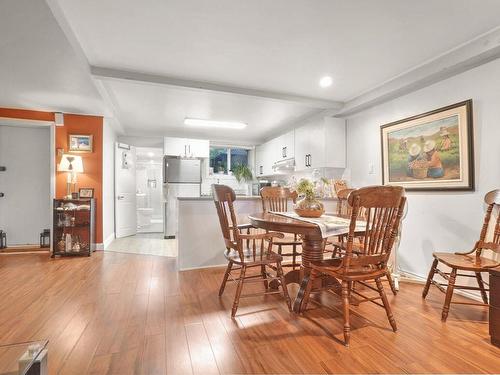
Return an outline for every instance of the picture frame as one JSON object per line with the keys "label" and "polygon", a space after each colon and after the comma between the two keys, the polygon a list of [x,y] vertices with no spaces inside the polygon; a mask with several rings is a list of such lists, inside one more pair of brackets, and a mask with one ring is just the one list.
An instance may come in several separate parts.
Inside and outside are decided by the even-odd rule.
{"label": "picture frame", "polygon": [[94,196],[94,188],[80,188],[79,191],[79,197],[82,198],[93,198]]}
{"label": "picture frame", "polygon": [[71,152],[89,152],[87,153],[93,152],[93,135],[70,134],[68,137],[68,151]]}
{"label": "picture frame", "polygon": [[383,125],[380,130],[381,137],[382,165],[382,185],[396,185],[404,187],[407,191],[450,191],[454,190],[469,191],[474,190],[474,155],[473,132],[473,106],[471,99]]}

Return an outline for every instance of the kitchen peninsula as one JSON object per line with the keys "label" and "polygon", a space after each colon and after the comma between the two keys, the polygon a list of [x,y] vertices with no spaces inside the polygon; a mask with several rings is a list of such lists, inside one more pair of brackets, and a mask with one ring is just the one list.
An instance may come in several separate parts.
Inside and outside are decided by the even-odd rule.
{"label": "kitchen peninsula", "polygon": [[[225,247],[223,239],[220,233],[220,228],[216,210],[211,196],[204,196],[194,198],[178,197],[178,265],[178,270],[186,270],[200,268],[220,266],[225,266],[227,262],[223,254]],[[240,224],[249,223],[248,215],[254,213],[262,211],[262,205],[260,196],[237,196],[235,203],[236,211],[239,215],[237,219]],[[320,199],[324,205],[326,212],[336,212],[336,198],[324,198]]]}

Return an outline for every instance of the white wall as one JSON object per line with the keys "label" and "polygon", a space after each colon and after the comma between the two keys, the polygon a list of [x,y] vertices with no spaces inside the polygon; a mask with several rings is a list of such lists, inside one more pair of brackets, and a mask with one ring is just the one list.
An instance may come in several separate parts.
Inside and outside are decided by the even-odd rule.
{"label": "white wall", "polygon": [[8,245],[39,244],[39,235],[42,230],[51,228],[51,131],[49,126],[25,126],[21,124],[13,126],[4,126],[0,125],[0,164],[8,169],[0,174],[0,191],[5,193],[5,197],[0,198],[0,229],[6,231],[7,235]]}
{"label": "white wall", "polygon": [[104,243],[102,247],[106,248],[114,238],[115,234],[114,205],[114,146],[117,139],[116,133],[108,121],[109,120],[104,119],[103,136],[103,239]]}
{"label": "white wall", "polygon": [[[403,224],[403,235],[398,256],[401,270],[425,278],[432,261],[432,251],[457,251],[471,249],[478,237],[484,215],[483,198],[486,192],[500,187],[500,148],[498,147],[500,138],[500,59],[487,64],[446,80],[365,111],[348,119],[347,134],[348,166],[351,172],[352,184],[357,187],[376,184],[381,184],[381,172],[380,125],[471,98],[473,99],[475,151],[475,166],[476,188],[475,192],[408,192],[409,212]],[[374,164],[374,174],[368,174],[370,162]]]}

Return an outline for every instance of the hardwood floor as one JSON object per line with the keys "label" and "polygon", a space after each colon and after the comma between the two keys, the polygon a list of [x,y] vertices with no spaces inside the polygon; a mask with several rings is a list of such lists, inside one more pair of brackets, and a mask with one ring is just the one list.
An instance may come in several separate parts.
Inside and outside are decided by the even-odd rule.
{"label": "hardwood floor", "polygon": [[[49,374],[167,374],[272,373],[500,373],[500,350],[489,343],[486,309],[454,304],[446,324],[440,321],[443,296],[433,289],[425,302],[421,297],[422,285],[402,283],[400,293],[395,297],[388,293],[399,329],[397,333],[392,332],[383,309],[368,303],[352,309],[351,329],[351,348],[342,346],[342,322],[339,299],[327,293],[321,295],[322,302],[331,308],[319,308],[314,302],[303,316],[290,315],[283,300],[276,296],[242,299],[236,320],[229,319],[235,285],[229,284],[222,299],[216,295],[224,269],[209,269],[179,273],[175,271],[175,259],[156,256],[96,252],[92,257],[51,259],[46,255],[3,255],[0,259],[0,344],[47,338],[49,342]],[[371,317],[367,321],[355,312]]]}

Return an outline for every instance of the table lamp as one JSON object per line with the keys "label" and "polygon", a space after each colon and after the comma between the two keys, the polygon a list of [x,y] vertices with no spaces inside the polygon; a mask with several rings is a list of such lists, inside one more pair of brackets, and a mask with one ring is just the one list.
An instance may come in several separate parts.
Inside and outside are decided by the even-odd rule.
{"label": "table lamp", "polygon": [[67,194],[66,198],[71,199],[72,185],[73,185],[76,192],[77,173],[83,173],[83,164],[82,157],[80,156],[68,154],[63,154],[60,162],[58,166],[58,171],[63,172],[67,172]]}

